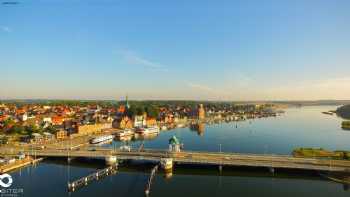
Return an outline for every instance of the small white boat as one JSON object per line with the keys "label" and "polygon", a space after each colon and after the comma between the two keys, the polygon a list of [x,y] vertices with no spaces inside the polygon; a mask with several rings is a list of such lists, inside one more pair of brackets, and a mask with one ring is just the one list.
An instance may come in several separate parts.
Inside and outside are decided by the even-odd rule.
{"label": "small white boat", "polygon": [[186,126],[183,124],[177,124],[177,128],[184,128]]}
{"label": "small white boat", "polygon": [[148,127],[146,128],[137,128],[135,132],[138,134],[142,135],[146,135],[151,134],[159,133],[160,129],[159,131],[159,127]]}
{"label": "small white boat", "polygon": [[126,129],[124,130],[123,130],[115,134],[115,136],[119,138],[123,137],[130,136],[134,135],[136,133],[132,130],[130,129]]}
{"label": "small white boat", "polygon": [[125,136],[121,137],[117,137],[116,136],[117,140],[122,141],[131,141],[133,137],[134,136]]}
{"label": "small white boat", "polygon": [[106,135],[98,137],[97,137],[90,140],[90,143],[93,144],[97,144],[102,142],[109,141],[113,140],[113,135]]}

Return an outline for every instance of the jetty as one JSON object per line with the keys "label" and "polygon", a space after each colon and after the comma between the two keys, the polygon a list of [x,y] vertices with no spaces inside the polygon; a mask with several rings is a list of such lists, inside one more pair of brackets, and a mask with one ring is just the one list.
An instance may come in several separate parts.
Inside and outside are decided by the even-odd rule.
{"label": "jetty", "polygon": [[145,195],[148,196],[150,192],[152,182],[154,178],[156,173],[158,170],[158,165],[156,165],[156,167],[155,165],[151,171],[151,173],[146,185],[145,191]]}
{"label": "jetty", "polygon": [[117,172],[118,165],[117,163],[108,167],[88,175],[80,178],[74,181],[70,182],[68,182],[68,191],[74,191],[78,188],[80,188],[87,185],[91,182],[97,180],[98,180],[109,175],[114,174]]}

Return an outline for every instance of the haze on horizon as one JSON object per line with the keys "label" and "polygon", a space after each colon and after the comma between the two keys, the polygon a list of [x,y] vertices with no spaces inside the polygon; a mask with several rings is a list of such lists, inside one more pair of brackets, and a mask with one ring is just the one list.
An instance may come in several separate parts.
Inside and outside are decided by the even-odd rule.
{"label": "haze on horizon", "polygon": [[343,0],[279,1],[275,0],[257,1],[163,1],[159,0],[141,1],[32,1],[28,0],[13,4],[0,4],[0,99],[26,98],[60,99],[115,99],[122,98],[127,94],[133,99],[249,100],[308,100],[331,99],[350,99],[350,11],[350,1]]}

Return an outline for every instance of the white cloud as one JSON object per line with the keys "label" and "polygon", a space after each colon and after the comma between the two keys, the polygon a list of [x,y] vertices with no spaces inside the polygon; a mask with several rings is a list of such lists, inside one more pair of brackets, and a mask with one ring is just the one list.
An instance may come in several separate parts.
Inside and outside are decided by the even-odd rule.
{"label": "white cloud", "polygon": [[168,68],[165,66],[157,62],[152,61],[141,56],[131,51],[122,50],[117,52],[126,62],[127,64],[132,65],[136,65],[143,66],[146,68],[157,71],[168,71]]}
{"label": "white cloud", "polygon": [[3,31],[8,33],[12,32],[12,29],[10,27],[6,26],[0,26],[1,31]]}

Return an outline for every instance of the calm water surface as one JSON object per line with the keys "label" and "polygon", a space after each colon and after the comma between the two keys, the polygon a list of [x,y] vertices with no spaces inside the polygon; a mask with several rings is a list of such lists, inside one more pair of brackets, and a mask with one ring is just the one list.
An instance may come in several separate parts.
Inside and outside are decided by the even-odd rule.
{"label": "calm water surface", "polygon": [[[276,154],[290,154],[294,147],[320,147],[333,150],[350,150],[350,132],[340,129],[341,119],[335,116],[325,115],[320,112],[335,109],[335,106],[315,106],[313,107],[293,108],[287,109],[284,115],[274,118],[257,119],[252,121],[225,123],[214,125],[206,125],[205,130],[201,132],[193,131],[188,128],[177,129],[170,131],[161,132],[156,138],[143,141],[145,148],[159,148],[166,149],[168,145],[168,139],[175,134],[184,144],[186,150],[194,150],[219,151],[220,143],[222,151],[247,153]],[[203,169],[203,170],[175,167],[173,178],[165,179],[161,173],[156,176],[151,192],[151,196],[277,196],[349,196],[350,192],[343,189],[343,185],[323,180],[317,177],[303,176],[296,177],[280,175],[278,172],[274,175],[267,173],[246,172],[240,173],[228,168],[223,177],[219,175],[216,169]],[[68,165],[44,162],[35,167],[29,167],[12,173],[14,181],[12,188],[23,188],[25,193],[21,196],[85,196],[144,196],[144,188],[148,178],[148,169],[136,169],[132,170],[124,169],[114,175],[93,183],[72,193],[67,193],[67,181],[75,179],[94,171],[98,168],[103,168],[102,164],[86,160],[78,165],[74,164]],[[138,147],[141,141],[130,141],[131,146]],[[118,146],[126,142],[113,142],[112,146]]]}

